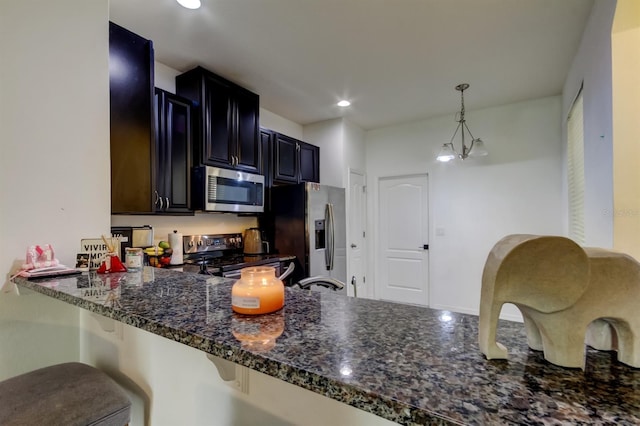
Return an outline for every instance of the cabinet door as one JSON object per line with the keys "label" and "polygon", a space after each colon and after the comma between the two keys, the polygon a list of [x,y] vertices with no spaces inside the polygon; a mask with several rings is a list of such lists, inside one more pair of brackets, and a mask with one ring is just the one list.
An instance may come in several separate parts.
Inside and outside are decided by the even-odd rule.
{"label": "cabinet door", "polygon": [[191,105],[189,101],[167,94],[165,105],[165,124],[165,151],[167,156],[164,169],[155,171],[158,177],[164,175],[165,186],[164,191],[165,200],[164,209],[168,212],[190,212],[190,182],[192,131]]}
{"label": "cabinet door", "polygon": [[156,88],[156,157],[155,168],[156,184],[154,193],[155,201],[155,212],[160,213],[181,213],[190,212],[190,178],[192,134],[192,107],[190,101]]}
{"label": "cabinet door", "polygon": [[156,88],[154,93],[155,115],[155,160],[153,163],[153,167],[155,178],[155,184],[153,188],[154,212],[160,212],[164,206],[162,203],[166,186],[165,173],[155,173],[159,170],[166,169],[167,157],[166,143],[164,142],[166,114],[165,109],[165,93],[163,90]]}
{"label": "cabinet door", "polygon": [[274,181],[285,183],[297,183],[299,174],[298,163],[298,142],[296,139],[280,134],[276,134],[275,140],[274,159]]}
{"label": "cabinet door", "polygon": [[270,211],[270,191],[273,184],[272,159],[272,141],[274,137],[274,133],[270,130],[261,128],[260,131],[261,155],[262,159],[261,169],[259,173],[263,174],[265,179],[265,196],[264,200],[265,212]]}
{"label": "cabinet door", "polygon": [[275,135],[274,132],[264,128],[260,128],[261,158],[261,168],[259,171],[259,173],[263,174],[265,178],[265,187],[268,188],[272,186],[273,177],[272,168],[272,141]]}
{"label": "cabinet door", "polygon": [[227,167],[233,163],[232,156],[235,149],[235,145],[232,139],[232,127],[234,122],[233,118],[232,91],[230,87],[207,74],[203,75],[204,83],[204,97],[202,107],[202,143],[203,155],[202,162],[207,165],[216,166],[225,166]]}
{"label": "cabinet door", "polygon": [[111,22],[109,22],[109,51],[110,127],[111,193],[111,213],[153,213],[153,191],[155,178],[153,174],[155,157],[153,91],[153,67],[154,59],[152,42],[141,37]]}
{"label": "cabinet door", "polygon": [[257,173],[260,169],[261,161],[261,144],[258,137],[259,127],[259,97],[251,92],[243,90],[237,90],[235,93],[235,142],[235,158],[232,164],[237,168],[251,172]]}
{"label": "cabinet door", "polygon": [[303,142],[299,142],[299,170],[300,182],[313,182],[320,183],[319,162],[319,147]]}

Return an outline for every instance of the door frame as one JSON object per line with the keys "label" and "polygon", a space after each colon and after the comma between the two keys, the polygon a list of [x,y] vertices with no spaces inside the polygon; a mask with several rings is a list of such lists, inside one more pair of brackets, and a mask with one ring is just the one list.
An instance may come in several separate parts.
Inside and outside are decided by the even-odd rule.
{"label": "door frame", "polygon": [[[367,177],[365,172],[359,169],[349,167],[347,177],[346,210],[346,224],[347,246],[349,245],[349,237],[351,234],[351,226],[350,222],[352,207],[350,202],[351,198],[351,192],[352,174],[356,174],[361,176],[365,187],[363,210],[361,216],[364,222],[363,227],[365,231],[365,238],[363,238],[362,257],[362,272],[366,280],[364,287],[366,291],[365,294],[358,294],[358,297],[363,297],[370,298],[374,296],[369,282],[369,276],[367,267],[368,263],[369,244],[368,243],[369,227],[367,211],[368,204]],[[351,250],[347,247],[347,282],[345,283],[347,287],[347,294],[354,297],[354,294],[350,279],[352,275]]]}

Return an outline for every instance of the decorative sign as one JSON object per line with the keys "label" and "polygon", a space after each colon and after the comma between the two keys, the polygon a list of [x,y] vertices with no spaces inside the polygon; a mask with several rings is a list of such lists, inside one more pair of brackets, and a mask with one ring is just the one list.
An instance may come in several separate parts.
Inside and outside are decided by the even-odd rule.
{"label": "decorative sign", "polygon": [[[80,252],[88,254],[89,258],[89,270],[95,270],[99,268],[103,259],[108,252],[107,246],[103,240],[99,238],[95,239],[81,239],[81,245]],[[120,244],[116,244],[116,254],[117,252],[119,257]]]}

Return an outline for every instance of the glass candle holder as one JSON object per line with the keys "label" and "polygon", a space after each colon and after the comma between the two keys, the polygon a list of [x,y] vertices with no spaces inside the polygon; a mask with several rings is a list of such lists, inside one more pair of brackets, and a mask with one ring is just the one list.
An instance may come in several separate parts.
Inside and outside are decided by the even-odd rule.
{"label": "glass candle holder", "polygon": [[275,269],[272,267],[259,266],[257,267],[245,268],[241,270],[241,278],[232,286],[232,310],[238,313],[251,315],[271,313],[281,309],[284,305],[284,286],[282,281],[275,277]]}

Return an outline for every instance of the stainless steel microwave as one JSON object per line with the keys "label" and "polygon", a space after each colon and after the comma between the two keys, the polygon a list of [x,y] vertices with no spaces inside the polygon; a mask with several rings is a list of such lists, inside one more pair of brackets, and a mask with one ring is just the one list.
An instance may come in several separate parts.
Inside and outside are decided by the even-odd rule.
{"label": "stainless steel microwave", "polygon": [[215,212],[264,212],[265,189],[264,176],[235,170],[231,170],[207,166],[193,167],[192,192],[192,206],[194,210],[199,210]]}

